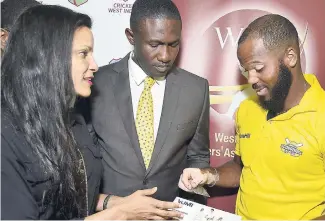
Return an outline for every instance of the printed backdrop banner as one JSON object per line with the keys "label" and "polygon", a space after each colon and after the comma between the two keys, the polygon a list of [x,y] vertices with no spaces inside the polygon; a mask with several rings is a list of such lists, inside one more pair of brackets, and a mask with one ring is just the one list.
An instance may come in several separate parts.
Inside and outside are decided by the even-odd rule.
{"label": "printed backdrop banner", "polygon": [[[297,28],[301,44],[301,56],[303,71],[316,74],[323,87],[325,87],[325,43],[324,39],[325,33],[325,0],[302,1],[288,0],[174,0],[180,11],[183,21],[182,48],[179,58],[179,66],[191,72],[208,79],[210,86],[210,122],[211,166],[218,166],[232,159],[234,155],[235,140],[234,135],[234,123],[233,116],[241,101],[254,92],[247,83],[247,79],[240,70],[236,55],[236,47],[238,39],[243,30],[251,21],[260,16],[270,13],[280,14],[292,21]],[[129,26],[129,17],[134,0],[43,0],[44,4],[58,4],[90,15],[94,21],[93,30],[95,41],[95,57],[99,66],[105,65],[125,56],[132,49],[127,40],[124,33],[125,28]],[[234,212],[237,189],[225,189],[213,188],[208,204],[213,207],[230,212]]]}

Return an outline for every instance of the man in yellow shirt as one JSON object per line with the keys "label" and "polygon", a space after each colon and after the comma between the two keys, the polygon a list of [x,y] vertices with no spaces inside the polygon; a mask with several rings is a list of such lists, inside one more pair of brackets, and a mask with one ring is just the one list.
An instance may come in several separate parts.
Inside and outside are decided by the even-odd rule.
{"label": "man in yellow shirt", "polygon": [[260,17],[252,22],[245,30],[239,39],[237,54],[242,67],[248,72],[248,81],[256,91],[257,97],[248,99],[242,102],[236,114],[236,132],[237,140],[234,160],[216,168],[197,169],[193,168],[184,170],[181,178],[180,187],[185,190],[190,191],[198,185],[215,185],[225,187],[239,187],[236,205],[236,213],[244,219],[278,219],[287,220],[312,219],[324,215],[325,202],[325,93],[314,75],[302,73],[300,58],[299,40],[296,28],[289,20],[279,15],[271,14]]}

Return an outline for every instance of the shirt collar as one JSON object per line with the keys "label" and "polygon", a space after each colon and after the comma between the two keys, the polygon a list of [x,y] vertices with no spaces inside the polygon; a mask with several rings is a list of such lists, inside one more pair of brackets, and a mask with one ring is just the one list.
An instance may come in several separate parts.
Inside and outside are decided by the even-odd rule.
{"label": "shirt collar", "polygon": [[289,119],[294,115],[301,113],[317,111],[319,107],[320,103],[320,101],[324,99],[325,92],[324,91],[320,85],[315,75],[311,74],[304,74],[306,81],[310,84],[310,88],[306,91],[299,104],[286,112],[275,117],[274,120],[282,120]]}
{"label": "shirt collar", "polygon": [[[129,69],[131,76],[134,81],[138,86],[143,83],[146,77],[148,77],[148,76],[142,69],[133,59],[134,55],[133,50],[130,54],[128,62]],[[160,85],[161,82],[166,80],[164,79],[166,78],[161,78],[163,79],[157,79],[154,83]]]}
{"label": "shirt collar", "polygon": [[306,111],[311,110],[309,111],[317,110],[319,105],[320,98],[323,97],[324,97],[324,91],[319,82],[314,74],[304,74],[305,80],[310,84],[310,88],[306,91],[298,106],[297,105],[298,108]]}

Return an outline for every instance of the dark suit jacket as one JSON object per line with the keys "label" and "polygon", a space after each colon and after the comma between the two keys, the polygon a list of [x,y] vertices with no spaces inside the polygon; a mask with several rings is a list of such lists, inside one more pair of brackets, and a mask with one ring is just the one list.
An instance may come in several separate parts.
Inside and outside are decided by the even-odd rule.
{"label": "dark suit jacket", "polygon": [[178,68],[174,68],[167,77],[162,112],[154,149],[150,164],[146,171],[139,144],[135,126],[129,80],[128,65],[129,54],[117,63],[101,67],[95,75],[94,81],[93,94],[91,98],[91,112],[92,128],[98,143],[102,148],[102,152],[104,171],[102,193],[110,193],[120,196],[126,196],[140,189],[159,187],[155,195],[156,199],[172,201],[178,194],[178,180],[184,168],[189,167],[208,167],[210,162],[209,145],[209,90],[207,80]]}

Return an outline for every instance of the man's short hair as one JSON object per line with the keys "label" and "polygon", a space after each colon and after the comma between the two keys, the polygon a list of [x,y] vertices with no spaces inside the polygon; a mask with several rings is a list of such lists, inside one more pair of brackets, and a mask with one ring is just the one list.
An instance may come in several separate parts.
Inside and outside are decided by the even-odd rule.
{"label": "man's short hair", "polygon": [[16,20],[18,19],[19,15],[27,9],[33,6],[41,4],[41,3],[35,0],[5,0],[1,2],[1,28],[6,30],[9,31]]}
{"label": "man's short hair", "polygon": [[133,5],[131,14],[130,19],[130,26],[133,31],[136,31],[138,27],[139,23],[142,19],[155,19],[164,18],[173,19],[181,21],[181,17],[178,9],[174,3],[170,0],[136,0]]}
{"label": "man's short hair", "polygon": [[248,26],[244,31],[238,41],[238,46],[240,46],[245,40],[249,38],[254,39],[262,39],[264,46],[267,50],[272,50],[290,46],[299,46],[299,40],[298,33],[294,25],[286,18],[280,15],[276,14],[268,14],[263,16],[256,19],[248,25]]}

